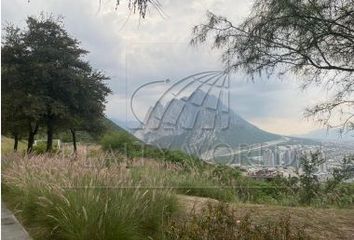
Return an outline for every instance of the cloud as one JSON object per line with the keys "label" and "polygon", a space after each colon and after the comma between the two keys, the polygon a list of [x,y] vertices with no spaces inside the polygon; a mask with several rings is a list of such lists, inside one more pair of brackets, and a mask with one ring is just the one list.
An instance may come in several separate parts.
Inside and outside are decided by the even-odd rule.
{"label": "cloud", "polygon": [[[103,0],[101,7],[98,0],[56,1],[38,0],[29,2],[21,0],[3,0],[2,5],[2,23],[9,21],[21,26],[25,25],[25,18],[29,15],[37,15],[42,11],[65,16],[65,25],[69,33],[81,41],[84,48],[90,51],[87,58],[95,68],[102,70],[112,78],[108,83],[114,93],[108,100],[106,113],[110,117],[123,120],[134,118],[129,110],[130,96],[140,85],[153,81],[169,79],[174,81],[197,72],[222,69],[219,50],[210,50],[208,45],[203,45],[196,48],[189,45],[192,27],[204,21],[207,10],[229,17],[233,22],[239,22],[249,13],[252,1],[235,0],[182,0],[178,1],[162,0],[165,18],[158,14],[155,9],[150,9],[146,19],[139,19],[138,15],[131,14],[124,2],[114,11],[116,0]],[[261,77],[253,83],[246,81],[246,77],[241,74],[232,77],[231,88],[231,108],[245,118],[254,122],[259,126],[268,130],[273,130],[272,123],[286,127],[278,129],[285,134],[298,131],[302,117],[303,109],[318,96],[311,89],[307,92],[301,92],[296,82],[289,80],[281,81],[275,78],[268,79]],[[163,91],[163,89],[155,88],[144,92],[135,102],[138,113],[143,115]],[[303,129],[310,129],[304,125]],[[295,128],[294,122],[298,123]]]}

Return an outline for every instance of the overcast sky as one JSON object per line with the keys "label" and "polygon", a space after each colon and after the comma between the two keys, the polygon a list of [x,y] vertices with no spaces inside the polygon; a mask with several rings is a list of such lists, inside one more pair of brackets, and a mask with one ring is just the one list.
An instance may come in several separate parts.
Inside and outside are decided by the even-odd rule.
{"label": "overcast sky", "polygon": [[[140,86],[146,83],[168,79],[175,81],[194,73],[211,70],[221,70],[220,53],[216,50],[210,50],[207,45],[195,48],[189,45],[192,27],[205,19],[205,14],[207,10],[226,16],[235,23],[241,21],[250,11],[251,2],[242,0],[160,0],[166,16],[161,16],[152,8],[144,20],[129,12],[126,5],[122,4],[115,10],[115,0],[101,0],[101,6],[99,0],[30,0],[2,0],[1,13],[2,25],[10,22],[20,26],[25,26],[25,18],[30,15],[39,15],[41,11],[63,16],[66,28],[71,35],[80,40],[83,47],[89,51],[88,59],[95,68],[102,70],[112,78],[108,83],[114,92],[108,99],[106,115],[113,119],[123,121],[135,120],[130,111],[130,96]],[[309,89],[305,91],[300,90],[300,80],[293,76],[288,76],[280,80],[275,77],[270,79],[260,77],[253,83],[248,81],[241,73],[231,76],[230,107],[239,114],[262,129],[281,134],[303,134],[320,127],[309,120],[303,119],[303,112],[305,108],[326,97],[324,89]],[[148,109],[166,88],[168,84],[161,84],[142,90],[135,100],[134,106],[139,115],[142,119]]]}

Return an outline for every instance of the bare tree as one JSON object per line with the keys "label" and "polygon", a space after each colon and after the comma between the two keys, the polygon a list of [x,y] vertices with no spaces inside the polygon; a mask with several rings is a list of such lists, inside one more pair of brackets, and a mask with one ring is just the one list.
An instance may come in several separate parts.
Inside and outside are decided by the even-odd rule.
{"label": "bare tree", "polygon": [[225,70],[229,72],[243,70],[253,78],[255,74],[265,74],[269,76],[275,74],[283,75],[288,72],[294,73],[303,79],[303,87],[305,88],[311,85],[325,86],[331,95],[326,102],[321,102],[306,109],[305,115],[313,117],[328,127],[339,127],[344,131],[354,130],[354,0],[256,0],[249,16],[240,25],[234,25],[227,18],[207,12],[207,22],[194,27],[193,36],[191,43],[195,45],[211,39],[215,48],[219,48],[223,50],[222,58],[225,64]]}

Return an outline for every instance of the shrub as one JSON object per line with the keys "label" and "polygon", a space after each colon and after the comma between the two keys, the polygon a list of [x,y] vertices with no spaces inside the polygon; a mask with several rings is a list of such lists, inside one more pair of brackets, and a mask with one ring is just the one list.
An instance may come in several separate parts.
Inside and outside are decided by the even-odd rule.
{"label": "shrub", "polygon": [[182,220],[170,219],[167,225],[165,234],[167,239],[182,240],[215,240],[219,239],[228,240],[235,240],[239,239],[246,240],[262,240],[266,239],[273,240],[297,240],[310,239],[309,235],[306,235],[303,228],[299,228],[291,225],[290,216],[282,216],[276,219],[260,224],[253,221],[250,214],[247,214],[243,216],[237,217],[234,209],[223,203],[215,205],[210,203],[198,213],[194,209],[189,216]]}
{"label": "shrub", "polygon": [[311,204],[315,197],[316,198],[319,194],[320,188],[320,184],[318,178],[315,174],[317,171],[319,165],[324,162],[324,160],[321,155],[322,154],[318,151],[314,153],[310,153],[309,156],[305,155],[302,156],[300,160],[301,168],[302,166],[303,173],[300,177],[300,183],[301,189],[300,194],[301,202],[308,205]]}
{"label": "shrub", "polygon": [[[35,145],[33,147],[33,153],[39,154],[43,154],[46,153],[47,145],[46,141],[41,141],[39,142]],[[58,143],[57,145],[55,141],[53,144],[52,152],[54,152],[54,153],[59,151],[59,148]]]}
{"label": "shrub", "polygon": [[33,146],[33,152],[37,154],[44,154],[46,151],[46,143],[44,142],[41,142],[37,143],[37,144]]}
{"label": "shrub", "polygon": [[129,152],[136,141],[129,133],[125,132],[112,132],[107,134],[106,134],[102,137],[101,142],[102,148],[107,151],[108,150],[115,150],[120,151],[120,152],[125,154]]}

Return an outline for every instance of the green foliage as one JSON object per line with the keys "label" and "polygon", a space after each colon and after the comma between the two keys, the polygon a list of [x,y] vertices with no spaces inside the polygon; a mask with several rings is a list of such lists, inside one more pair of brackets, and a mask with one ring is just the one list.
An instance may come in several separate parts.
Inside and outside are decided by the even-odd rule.
{"label": "green foliage", "polygon": [[196,157],[183,152],[179,150],[174,150],[162,149],[152,146],[144,144],[128,132],[122,130],[105,134],[100,141],[103,151],[117,151],[129,158],[150,158],[173,163],[179,163],[191,167],[199,167],[203,165],[202,161]]}
{"label": "green foliage", "polygon": [[[33,153],[39,154],[43,154],[47,152],[47,146],[45,141],[41,141],[39,142],[35,145],[33,147]],[[54,153],[59,151],[59,146],[56,144],[54,144],[53,149],[52,148],[51,152]]]}
{"label": "green foliage", "polygon": [[283,216],[261,224],[257,223],[252,219],[250,213],[243,216],[237,216],[234,209],[223,203],[215,205],[208,203],[208,205],[201,210],[201,213],[192,212],[188,218],[184,219],[171,219],[168,223],[166,234],[166,239],[183,240],[214,240],[218,239],[229,240],[241,239],[248,240],[262,240],[266,239],[273,240],[281,240],[285,239],[290,240],[295,240],[312,239],[305,233],[304,229],[297,227],[291,225],[290,216]]}
{"label": "green foliage", "polygon": [[[81,239],[85,240],[114,239],[145,239],[149,237],[153,239],[159,239],[163,231],[163,223],[177,208],[176,199],[169,189],[157,189],[130,187],[129,175],[115,174],[115,168],[105,168],[105,177],[101,176],[96,169],[83,168],[81,164],[71,164],[67,159],[64,165],[61,159],[51,159],[44,156],[24,160],[20,159],[7,159],[4,170],[8,173],[2,184],[2,192],[8,206],[16,212],[34,239]],[[43,161],[38,166],[37,161]],[[22,169],[26,163],[26,170]]]}
{"label": "green foliage", "polygon": [[5,35],[2,47],[2,57],[6,60],[2,61],[3,99],[2,107],[4,124],[2,127],[4,132],[16,138],[22,137],[27,130],[28,142],[28,151],[31,151],[35,135],[40,124],[46,126],[47,140],[47,151],[51,151],[54,132],[69,129],[73,132],[83,130],[95,134],[102,130],[101,120],[104,116],[105,98],[112,91],[106,86],[104,81],[108,79],[102,72],[93,70],[88,62],[82,58],[89,52],[80,47],[78,40],[70,36],[64,28],[62,19],[42,14],[38,17],[28,17],[26,21],[26,30],[11,26],[5,28]]}
{"label": "green foliage", "polygon": [[354,155],[351,156],[346,156],[343,160],[340,167],[332,170],[332,179],[328,180],[326,184],[326,192],[334,191],[336,187],[344,181],[354,177]]}
{"label": "green foliage", "polygon": [[212,174],[214,178],[215,177],[222,183],[230,186],[234,184],[239,178],[240,180],[241,172],[239,169],[237,169],[222,165],[218,165],[212,170]]}
{"label": "green foliage", "polygon": [[133,151],[137,148],[135,145],[136,141],[137,141],[132,135],[127,132],[123,131],[119,132],[114,132],[108,133],[103,136],[101,140],[101,145],[104,151],[113,150],[115,150],[121,152],[122,154],[129,155],[133,154],[132,151]]}
{"label": "green foliage", "polygon": [[118,239],[145,239],[145,236],[157,236],[161,229],[161,216],[169,213],[173,200],[168,198],[164,195],[158,193],[153,197],[151,191],[146,194],[132,190],[120,191],[109,191],[97,189],[86,189],[72,190],[65,192],[60,196],[56,196],[55,194],[39,192],[33,189],[26,193],[26,198],[22,203],[20,199],[16,201],[21,203],[24,210],[21,215],[31,227],[39,227],[45,231],[36,233],[39,234],[38,239]]}
{"label": "green foliage", "polygon": [[314,153],[310,153],[310,155],[309,156],[303,155],[300,161],[300,164],[302,168],[303,172],[300,177],[301,197],[301,202],[306,204],[310,204],[313,200],[314,198],[318,196],[320,189],[320,185],[317,175],[316,177],[316,173],[318,170],[319,165],[323,163],[325,161],[322,157],[320,152],[316,152]]}

